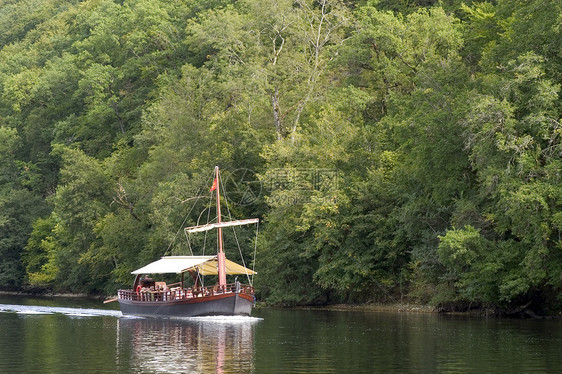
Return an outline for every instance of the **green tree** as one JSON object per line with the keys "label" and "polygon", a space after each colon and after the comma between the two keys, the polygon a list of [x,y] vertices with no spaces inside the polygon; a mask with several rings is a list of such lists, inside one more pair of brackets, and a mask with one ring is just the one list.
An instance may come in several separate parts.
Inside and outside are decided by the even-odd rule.
{"label": "green tree", "polygon": [[[39,248],[43,250],[47,261],[42,264],[32,258],[28,258],[28,265],[35,261],[34,270],[41,264],[41,270],[35,273],[35,278],[41,282],[54,280],[55,287],[75,291],[94,291],[98,285],[100,275],[90,272],[85,263],[84,257],[95,238],[94,229],[97,221],[107,214],[111,200],[111,185],[99,162],[87,156],[83,152],[67,148],[61,148],[63,167],[57,193],[53,198],[54,209],[51,218],[55,223],[50,233],[45,232],[44,238],[33,235],[35,243],[49,243],[46,247],[42,244]],[[29,243],[28,250],[37,250],[37,244]],[[37,229],[44,230],[43,226],[38,226]]]}
{"label": "green tree", "polygon": [[560,86],[545,78],[542,59],[532,53],[528,53],[510,62],[508,71],[501,76],[487,77],[486,82],[495,82],[488,88],[496,97],[489,95],[475,96],[466,120],[470,135],[467,139],[471,161],[480,182],[480,225],[488,230],[483,233],[498,246],[506,251],[497,254],[510,260],[511,265],[505,275],[498,274],[497,281],[499,285],[498,302],[513,303],[525,303],[553,287],[557,289],[561,286],[558,281],[559,271],[549,265],[559,261],[559,237],[555,214],[560,208],[559,176],[552,171],[560,167],[560,160],[554,152],[559,149],[559,130],[558,95]]}
{"label": "green tree", "polygon": [[22,185],[28,171],[27,166],[18,162],[15,158],[16,151],[21,143],[16,131],[7,127],[0,127],[0,176],[0,212],[0,238],[0,268],[2,272],[0,278],[0,287],[6,289],[17,289],[25,283],[25,270],[21,261],[21,250],[25,245],[26,238],[31,231],[32,222],[38,215],[45,214],[46,207],[39,197],[35,196]]}

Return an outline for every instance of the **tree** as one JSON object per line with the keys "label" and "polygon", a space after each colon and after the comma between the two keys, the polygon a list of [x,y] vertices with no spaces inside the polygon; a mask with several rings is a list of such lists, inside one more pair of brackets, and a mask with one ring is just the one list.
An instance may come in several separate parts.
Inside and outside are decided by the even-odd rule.
{"label": "tree", "polygon": [[[328,63],[337,55],[337,48],[345,39],[345,31],[350,21],[350,14],[345,5],[339,1],[298,1],[294,7],[292,1],[251,1],[240,6],[210,11],[202,15],[201,20],[191,22],[188,34],[188,40],[193,51],[198,55],[200,60],[209,59],[206,65],[221,69],[226,69],[238,79],[242,79],[245,85],[257,89],[257,93],[269,98],[271,111],[269,117],[277,139],[289,137],[294,141],[303,111],[309,102],[313,101],[319,93]],[[243,77],[238,74],[250,74]]]}
{"label": "tree", "polygon": [[[99,163],[82,152],[68,148],[61,148],[56,151],[61,152],[63,165],[59,187],[53,201],[54,207],[51,218],[55,223],[51,232],[45,232],[45,237],[40,239],[35,234],[34,239],[35,243],[45,241],[52,243],[43,250],[48,262],[41,264],[41,270],[36,273],[35,278],[41,281],[54,279],[55,284],[58,288],[76,291],[91,291],[95,289],[98,275],[90,272],[83,259],[95,237],[94,230],[97,221],[108,212],[112,189],[107,176],[103,171]],[[36,250],[31,242],[28,248]],[[28,265],[32,262],[33,258],[28,258]],[[36,270],[41,261],[34,266]],[[37,229],[43,228],[39,225]]]}
{"label": "tree", "polygon": [[21,262],[21,249],[25,244],[26,238],[31,231],[32,222],[38,215],[45,214],[46,206],[41,200],[22,185],[28,171],[26,165],[19,164],[14,156],[21,140],[14,129],[6,127],[0,127],[0,176],[0,212],[0,233],[1,237],[0,244],[0,268],[1,272],[0,279],[0,288],[13,290],[23,286],[25,279],[25,270]]}
{"label": "tree", "polygon": [[[481,222],[487,222],[487,231],[483,233],[502,251],[498,252],[499,261],[506,263],[505,273],[498,273],[496,281],[499,287],[497,303],[528,303],[552,287],[557,288],[561,286],[557,279],[560,272],[548,265],[559,260],[559,240],[555,214],[560,206],[559,176],[551,171],[561,166],[556,153],[559,148],[559,115],[557,106],[559,85],[553,85],[544,75],[541,58],[532,53],[526,53],[510,63],[507,72],[493,80],[488,77],[487,82],[494,81],[493,87],[487,87],[496,97],[489,95],[475,96],[466,120],[470,135],[467,139],[471,162],[480,182]],[[540,304],[532,307],[540,309]]]}

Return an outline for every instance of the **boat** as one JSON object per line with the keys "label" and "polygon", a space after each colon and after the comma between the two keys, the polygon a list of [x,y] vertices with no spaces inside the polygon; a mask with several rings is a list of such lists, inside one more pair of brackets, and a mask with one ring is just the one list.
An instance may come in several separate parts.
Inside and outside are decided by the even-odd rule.
{"label": "boat", "polygon": [[[246,275],[249,283],[251,276],[257,273],[253,270],[227,259],[223,247],[223,228],[242,225],[257,224],[259,220],[253,219],[222,221],[221,216],[219,168],[215,166],[215,175],[210,192],[214,191],[216,195],[216,202],[217,222],[185,228],[185,232],[189,234],[217,229],[218,248],[216,255],[198,256],[165,256],[132,272],[135,277],[132,289],[126,289],[118,290],[117,298],[123,315],[172,318],[221,315],[232,315],[249,316],[255,303],[254,288],[251,284],[244,284],[238,281],[238,276],[233,283],[227,283],[227,275]],[[151,278],[162,274],[177,274],[180,278],[177,283],[169,284]],[[208,275],[216,275],[219,281],[211,286],[204,286],[201,280]],[[193,280],[191,285],[186,282],[185,274],[189,274]]]}

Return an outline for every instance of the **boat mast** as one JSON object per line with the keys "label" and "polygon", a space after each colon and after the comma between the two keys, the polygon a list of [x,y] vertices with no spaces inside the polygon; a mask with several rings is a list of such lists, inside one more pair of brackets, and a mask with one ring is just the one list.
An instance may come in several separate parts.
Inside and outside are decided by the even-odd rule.
{"label": "boat mast", "polygon": [[224,292],[226,291],[226,267],[225,263],[226,257],[223,248],[223,240],[221,222],[220,194],[219,189],[220,184],[219,179],[219,168],[217,165],[215,168],[216,198],[217,216],[219,226],[218,229],[218,252],[217,256],[218,262],[218,269],[219,285],[220,289]]}

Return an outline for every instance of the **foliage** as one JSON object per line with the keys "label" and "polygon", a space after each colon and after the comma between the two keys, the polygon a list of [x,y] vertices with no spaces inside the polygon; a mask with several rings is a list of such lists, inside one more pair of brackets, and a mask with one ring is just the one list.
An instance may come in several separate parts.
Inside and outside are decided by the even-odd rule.
{"label": "foliage", "polygon": [[[513,311],[525,306],[539,312],[562,306],[561,121],[561,5],[556,1],[429,1],[251,0],[235,1],[89,0],[9,1],[2,2],[0,28],[0,288],[41,287],[78,292],[111,293],[130,282],[130,270],[164,254],[188,252],[186,243],[175,240],[180,224],[196,224],[210,204],[192,198],[207,190],[211,171],[218,164],[227,176],[246,169],[253,179],[246,182],[261,188],[248,204],[225,197],[232,215],[262,217],[256,264],[258,296],[269,303],[287,305],[381,301],[410,298],[439,305],[479,305]],[[242,232],[242,241],[251,242],[253,236]]]}

